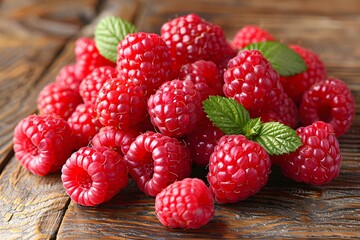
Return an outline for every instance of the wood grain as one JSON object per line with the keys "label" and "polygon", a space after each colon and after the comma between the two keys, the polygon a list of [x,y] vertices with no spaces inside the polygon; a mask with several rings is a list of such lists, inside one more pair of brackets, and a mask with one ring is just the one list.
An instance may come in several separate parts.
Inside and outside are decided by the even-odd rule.
{"label": "wood grain", "polygon": [[14,157],[7,165],[0,178],[0,205],[2,206],[0,210],[0,239],[47,239],[55,237],[59,225],[69,200],[62,186],[59,174],[55,174],[45,177],[39,177],[31,174],[19,164]]}
{"label": "wood grain", "polygon": [[[177,1],[155,0],[151,1],[141,0],[115,0],[49,1],[3,0],[0,5],[0,161],[0,171],[4,168],[0,176],[0,239],[199,239],[282,238],[312,238],[319,239],[358,238],[360,234],[360,84],[358,71],[360,67],[360,49],[358,43],[360,36],[360,0],[301,0],[238,1],[234,0],[187,0]],[[195,230],[168,229],[160,224],[154,213],[154,198],[146,196],[138,190],[133,181],[112,200],[97,207],[83,207],[69,200],[62,186],[59,173],[42,178],[34,176],[21,167],[11,152],[13,127],[22,118],[36,110],[36,98],[43,86],[53,80],[60,68],[74,60],[73,51],[75,37],[82,35],[91,36],[95,25],[104,16],[117,15],[135,23],[140,31],[159,33],[161,25],[168,20],[190,12],[194,12],[223,28],[227,37],[231,39],[239,28],[247,24],[257,24],[268,30],[280,40],[286,43],[300,44],[317,52],[324,61],[330,76],[338,77],[345,81],[354,93],[357,109],[354,124],[347,133],[339,138],[343,161],[340,175],[332,182],[323,186],[311,186],[294,182],[285,178],[277,168],[273,168],[268,184],[255,196],[235,204],[221,205],[217,203],[215,217],[203,228]],[[207,170],[197,168],[193,176],[204,178]]]}
{"label": "wood grain", "polygon": [[[77,33],[79,28],[93,17],[96,11],[96,0],[68,1],[43,1],[39,0],[33,1],[16,0],[8,1],[4,0],[0,6],[0,97],[0,171],[2,170],[10,156],[12,148],[13,127],[24,117],[36,111],[36,103],[37,95],[44,86],[51,81],[54,81],[60,66],[59,64],[52,74],[51,79],[43,77],[53,63],[66,42],[66,37],[72,36]],[[62,66],[70,62],[63,59]],[[76,29],[69,33],[67,28]],[[84,14],[88,16],[84,22]],[[75,58],[71,54],[71,62]]]}

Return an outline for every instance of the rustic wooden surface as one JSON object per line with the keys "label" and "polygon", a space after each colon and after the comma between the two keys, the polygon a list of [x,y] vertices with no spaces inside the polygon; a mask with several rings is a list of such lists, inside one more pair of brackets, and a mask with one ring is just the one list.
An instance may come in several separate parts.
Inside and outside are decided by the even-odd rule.
{"label": "rustic wooden surface", "polygon": [[[0,239],[150,239],[202,238],[206,239],[249,238],[360,238],[360,230],[360,44],[360,0],[270,0],[266,1],[222,0],[195,1],[191,0],[172,1],[162,0],[149,1],[121,0],[62,0],[51,1],[43,0],[1,0],[0,5],[0,201]],[[278,170],[274,169],[269,182],[259,193],[245,201],[230,205],[216,205],[216,214],[209,224],[198,230],[187,230],[167,229],[160,224],[154,215],[154,199],[139,192],[132,183],[112,200],[95,208],[82,207],[69,200],[62,186],[59,173],[44,177],[36,177],[24,169],[13,156],[12,145],[13,128],[19,120],[36,111],[36,97],[44,85],[52,81],[61,67],[74,61],[73,51],[74,41],[80,35],[91,36],[95,25],[102,16],[117,15],[135,23],[140,30],[159,33],[162,22],[194,11],[206,19],[223,27],[229,39],[245,24],[256,24],[266,29],[283,42],[300,44],[317,52],[324,61],[330,75],[343,79],[353,91],[357,108],[355,121],[350,131],[339,139],[343,160],[340,175],[330,184],[318,187],[295,183],[281,176]]]}

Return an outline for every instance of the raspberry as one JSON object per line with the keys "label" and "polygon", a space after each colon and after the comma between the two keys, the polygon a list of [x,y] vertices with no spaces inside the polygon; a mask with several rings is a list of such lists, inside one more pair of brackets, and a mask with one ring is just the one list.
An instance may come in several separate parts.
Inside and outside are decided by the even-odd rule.
{"label": "raspberry", "polygon": [[338,141],[331,125],[318,120],[311,125],[305,127],[301,127],[296,130],[297,135],[300,137],[303,145],[298,148],[295,152],[279,156],[280,160],[278,162],[284,175],[296,181],[314,185],[321,185],[329,182],[339,175],[340,168],[342,159],[341,158]]}
{"label": "raspberry", "polygon": [[321,81],[315,84],[304,94],[300,109],[300,118],[303,125],[307,125],[320,120],[331,124],[336,135],[339,136],[343,134],[350,128],[355,116],[355,101],[351,91],[345,83],[339,79],[332,78],[330,79]]}
{"label": "raspberry", "polygon": [[71,130],[67,122],[60,118],[49,115],[30,115],[19,122],[14,130],[14,135],[13,139],[14,145],[13,147],[16,157],[24,167],[35,175],[44,176],[50,173],[58,171],[70,155],[72,151],[73,138],[72,137]]}
{"label": "raspberry", "polygon": [[275,39],[270,33],[263,29],[257,26],[249,25],[242,27],[238,32],[237,32],[232,40],[232,46],[238,49],[241,49],[250,44],[253,43],[261,42],[266,41],[274,41]]}
{"label": "raspberry", "polygon": [[75,51],[76,61],[75,74],[78,79],[83,79],[97,67],[106,66],[110,66],[115,67],[115,63],[112,62],[102,56],[99,52],[95,44],[95,40],[91,38],[81,37],[75,43]]}
{"label": "raspberry", "polygon": [[202,100],[204,100],[210,95],[223,95],[222,88],[222,77],[218,68],[213,62],[209,61],[200,60],[193,63],[186,64],[181,67],[179,75],[179,79],[188,80],[192,81],[195,85],[196,90],[199,91],[202,97]]}
{"label": "raspberry", "polygon": [[197,128],[185,137],[185,140],[188,146],[192,158],[194,163],[202,166],[206,166],[209,164],[209,160],[210,156],[214,150],[214,148],[217,144],[218,140],[225,134],[221,130],[214,125],[207,117],[204,117],[198,124]]}
{"label": "raspberry", "polygon": [[259,191],[267,182],[270,172],[271,162],[269,156],[263,147],[256,143],[247,139],[242,135],[225,135],[220,139],[211,156],[210,157],[209,172],[207,176],[207,179],[210,185],[210,189],[215,197],[215,200],[220,203],[233,203],[245,199]]}
{"label": "raspberry", "polygon": [[128,173],[126,164],[121,155],[114,151],[105,147],[83,147],[71,155],[63,166],[62,171],[61,179],[66,192],[72,200],[81,205],[86,206],[95,206],[109,200],[127,185],[128,181]]}
{"label": "raspberry", "polygon": [[82,99],[77,91],[66,86],[62,85],[58,83],[52,83],[45,86],[41,91],[38,96],[37,101],[37,106],[40,113],[46,115],[51,115],[62,118],[67,120],[78,105],[82,103]]}
{"label": "raspberry", "polygon": [[191,81],[187,80],[182,81],[178,79],[166,82],[157,90],[155,94],[151,95],[148,100],[148,111],[152,122],[160,131],[162,133],[169,136],[179,137],[191,132],[196,127],[197,123],[203,115],[200,93],[195,89],[195,85]]}
{"label": "raspberry", "polygon": [[93,137],[100,129],[103,126],[97,118],[96,113],[92,104],[87,103],[78,105],[74,112],[72,114],[67,121],[75,136],[76,140],[75,149],[79,149],[81,147],[86,146]]}
{"label": "raspberry", "polygon": [[137,129],[125,129],[127,130],[118,129],[114,127],[109,126],[101,129],[100,130],[92,139],[92,145],[95,146],[105,146],[114,150],[123,156],[124,155],[126,154],[129,149],[131,144],[136,138],[140,133]]}
{"label": "raspberry", "polygon": [[177,73],[182,65],[200,60],[210,60],[217,64],[221,62],[223,54],[229,50],[229,45],[222,29],[216,25],[206,21],[197,15],[195,14],[189,14],[174,19],[163,24],[161,28],[161,37],[164,39],[170,50],[172,61],[172,68],[174,73]]}
{"label": "raspberry", "polygon": [[135,125],[145,119],[147,113],[146,108],[146,98],[145,93],[141,87],[136,85],[132,82],[128,81],[118,78],[114,78],[109,80],[104,84],[99,93],[95,108],[100,121],[104,126],[111,126],[118,127],[124,129]]}
{"label": "raspberry", "polygon": [[97,97],[101,88],[108,79],[116,78],[117,74],[117,72],[115,68],[108,66],[102,66],[104,67],[99,67],[94,69],[91,73],[86,76],[81,83],[79,88],[79,92],[84,102],[85,103],[89,103],[95,105],[96,103]]}
{"label": "raspberry", "polygon": [[293,100],[296,104],[300,104],[304,93],[306,91],[315,83],[326,79],[326,69],[323,63],[316,53],[309,49],[307,49],[297,45],[290,45],[289,47],[291,48],[301,56],[305,62],[307,67],[307,71],[288,77],[281,77],[281,81],[285,91]]}
{"label": "raspberry", "polygon": [[279,100],[284,91],[281,85],[278,73],[273,69],[271,65],[258,50],[243,50],[235,57],[229,61],[227,69],[224,74],[224,79],[225,83],[223,87],[224,95],[235,100],[244,106],[249,112],[252,117],[258,117],[260,113],[270,109],[270,110],[276,108],[279,104]]}
{"label": "raspberry", "polygon": [[191,171],[191,162],[188,149],[175,138],[165,136],[159,133],[147,132],[146,133],[139,135],[131,145],[127,153],[124,158],[129,168],[129,173],[136,182],[139,189],[148,195],[155,196],[167,186],[175,181],[183,179],[189,176]]}
{"label": "raspberry", "polygon": [[83,79],[78,79],[75,74],[75,68],[76,68],[75,64],[69,64],[71,65],[67,65],[61,68],[58,74],[57,74],[55,82],[56,82],[61,85],[66,86],[78,92],[79,91],[79,87],[82,80]]}
{"label": "raspberry", "polygon": [[260,116],[262,122],[269,122],[274,121],[282,123],[294,129],[298,126],[298,109],[296,105],[290,97],[285,93],[279,99],[280,103],[277,108],[272,109],[261,113]]}
{"label": "raspberry", "polygon": [[201,227],[208,223],[213,216],[215,211],[213,198],[208,188],[202,180],[194,178],[188,178],[175,182],[167,187],[156,196],[155,203],[155,210],[157,217],[163,225],[172,228],[177,228],[196,229]]}
{"label": "raspberry", "polygon": [[158,34],[141,32],[127,35],[124,40],[121,41],[118,46],[117,68],[120,78],[133,82],[135,85],[142,86],[148,95],[153,93],[161,84],[170,79],[171,73],[171,60],[169,50],[167,46]]}

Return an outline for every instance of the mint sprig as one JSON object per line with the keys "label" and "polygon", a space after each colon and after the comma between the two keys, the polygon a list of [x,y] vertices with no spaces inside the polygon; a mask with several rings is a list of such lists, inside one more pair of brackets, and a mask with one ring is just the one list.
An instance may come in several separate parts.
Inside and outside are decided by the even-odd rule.
{"label": "mint sprig", "polygon": [[226,134],[243,134],[243,127],[250,118],[249,114],[245,108],[232,99],[223,97],[215,96],[210,96],[207,100],[203,101],[203,106],[204,110],[207,114],[211,121],[221,130]]}
{"label": "mint sprig", "polygon": [[266,41],[260,42],[250,44],[244,47],[244,49],[251,50],[259,50],[263,55],[271,64],[274,69],[282,76],[290,76],[306,71],[307,67],[305,62],[299,54],[290,48],[286,45],[279,42],[271,41]]}
{"label": "mint sprig", "polygon": [[278,122],[267,122],[263,123],[258,135],[253,139],[255,141],[264,147],[267,152],[271,155],[279,155],[294,151],[298,148],[297,147],[302,145],[301,139],[296,135],[296,131],[285,125]]}
{"label": "mint sprig", "polygon": [[248,111],[239,103],[232,99],[220,96],[210,96],[209,98],[203,101],[204,110],[208,117],[213,123],[216,126],[226,134],[230,135],[233,134],[243,134],[249,139],[259,143],[271,155],[279,155],[295,151],[302,143],[300,137],[297,135],[295,130],[279,122],[268,122],[262,123],[260,118],[250,118]]}
{"label": "mint sprig", "polygon": [[96,46],[102,56],[108,59],[113,62],[116,62],[117,56],[117,47],[120,41],[124,39],[127,34],[132,33],[138,32],[135,26],[129,22],[118,17],[110,16],[111,17],[106,17],[99,21],[99,22],[96,26],[94,35]]}

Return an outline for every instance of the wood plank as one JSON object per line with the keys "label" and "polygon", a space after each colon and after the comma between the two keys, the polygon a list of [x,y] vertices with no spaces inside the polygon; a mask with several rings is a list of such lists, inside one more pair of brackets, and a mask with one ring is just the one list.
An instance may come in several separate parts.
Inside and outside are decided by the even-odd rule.
{"label": "wood plank", "polygon": [[[347,134],[340,138],[340,144],[343,156],[343,165],[339,177],[328,185],[318,187],[295,183],[281,176],[278,169],[274,168],[269,183],[256,195],[244,201],[229,205],[216,205],[216,214],[209,224],[198,230],[187,230],[169,229],[162,226],[156,218],[154,211],[154,198],[148,197],[139,191],[133,182],[113,199],[109,202],[93,208],[80,206],[73,202],[69,202],[57,173],[44,178],[37,177],[24,170],[13,157],[0,176],[0,216],[0,239],[48,238],[72,239],[120,238],[127,239],[164,239],[201,238],[205,239],[246,238],[323,238],[358,237],[360,232],[360,117],[360,111],[357,107],[356,122]],[[286,41],[303,43],[307,46],[316,49],[324,57],[330,73],[344,78],[354,92],[359,107],[360,91],[358,83],[359,51],[350,51],[357,46],[354,36],[358,36],[357,30],[360,24],[357,16],[360,8],[357,0],[331,1],[322,0],[316,1],[307,0],[301,1],[290,0],[279,6],[280,0],[266,1],[215,1],[167,1],[163,0],[134,2],[129,0],[122,0],[121,4],[111,0],[102,3],[104,14],[117,15],[129,20],[136,18],[136,23],[141,31],[157,32],[164,21],[188,12],[197,12],[203,17],[224,27],[226,34],[230,37],[244,24],[260,24]],[[4,124],[0,120],[0,136],[5,136],[0,143],[0,148],[9,156],[11,145],[12,129],[20,115],[25,116],[30,110],[35,111],[35,99],[43,85],[53,80],[60,67],[73,60],[72,41],[53,64],[51,60],[41,62],[40,70],[34,67],[32,71],[39,71],[30,84],[23,80],[27,77],[14,75],[11,82],[21,78],[21,83],[15,86],[7,81],[0,81],[1,86],[9,83],[9,88],[22,97],[14,109],[6,108],[5,101],[16,101],[11,98],[5,98],[3,106],[7,111]],[[34,40],[48,38],[40,35],[70,36],[74,31],[61,30],[61,34],[41,28],[36,28],[38,35]],[[81,34],[91,35],[95,23],[81,30]],[[42,16],[43,7],[26,5]],[[15,32],[17,36],[26,36],[28,26]],[[21,11],[14,5],[13,10],[20,15],[13,14],[14,19],[21,18]],[[2,64],[8,64],[7,72],[18,60],[11,64],[4,60]],[[44,75],[43,67],[50,65],[50,70]],[[7,7],[12,6],[12,1],[6,0]],[[343,27],[347,26],[345,32],[341,34]],[[338,44],[341,39],[346,46]],[[37,54],[26,60],[37,58]],[[204,178],[204,170],[201,175],[195,175]],[[34,48],[29,45],[28,51]],[[48,40],[41,42],[46,45]]]}
{"label": "wood plank", "polygon": [[13,127],[23,118],[36,110],[36,101],[37,95],[46,82],[37,83],[37,81],[62,47],[63,41],[57,38],[36,36],[14,37],[7,35],[0,35],[0,83],[1,87],[0,92],[0,107],[2,111],[0,113],[0,165],[2,165],[7,155],[11,150],[12,146],[11,142],[13,135]]}
{"label": "wood plank", "polygon": [[[32,174],[23,168],[14,156],[0,175],[0,214],[0,231],[0,239],[47,239],[54,238],[57,231],[69,199],[64,190],[61,182],[59,173],[44,177],[39,177]],[[11,100],[13,108],[2,106],[4,110],[8,109],[8,113],[1,115],[3,122],[7,121],[7,128],[12,129],[19,119],[36,110],[36,99],[39,92],[45,84],[54,81],[56,75],[62,66],[74,61],[73,48],[74,50],[74,41],[71,41],[62,52],[44,76],[38,81],[26,83],[26,77],[19,85],[18,93],[19,101]],[[12,131],[4,132],[5,128],[1,128],[1,133],[2,139],[9,138],[13,133]],[[1,145],[5,153],[12,150],[4,147],[12,148],[10,140],[4,140],[5,146]]]}
{"label": "wood plank", "polygon": [[70,37],[77,34],[82,26],[91,22],[96,14],[97,0],[79,0],[75,1],[69,0],[54,0],[50,1],[44,0],[35,0],[31,1],[23,0],[4,0],[0,9],[0,15],[3,19],[0,22],[0,26],[2,26],[10,31],[29,32],[32,34],[49,34],[55,36]]}
{"label": "wood plank", "polygon": [[63,215],[66,206],[69,200],[62,186],[59,174],[55,174],[45,177],[39,177],[31,174],[19,164],[14,157],[7,165],[0,178],[0,202],[1,206],[0,213],[0,239],[47,239],[54,238]]}
{"label": "wood plank", "polygon": [[[359,200],[360,173],[343,173],[329,186],[318,187],[295,183],[282,177],[280,173],[275,170],[272,174],[269,183],[259,193],[244,201],[234,204],[221,205],[217,203],[215,215],[211,221],[201,229],[195,230],[189,230],[169,229],[162,226],[155,216],[154,207],[154,199],[145,195],[138,190],[133,182],[109,202],[94,208],[83,207],[71,201],[58,234],[59,239],[68,238],[82,239],[88,237],[95,238],[118,237],[129,239],[178,239],[182,238],[231,239],[261,237],[261,238],[280,237],[335,237],[348,236],[357,237],[360,230],[360,204]],[[350,188],[343,189],[346,183]]]}
{"label": "wood plank", "polygon": [[[322,186],[310,186],[294,182],[283,177],[275,167],[268,183],[258,194],[244,201],[234,204],[222,205],[216,204],[216,214],[209,224],[198,230],[181,230],[164,228],[156,218],[154,211],[154,199],[145,195],[138,190],[133,182],[112,200],[97,207],[83,207],[71,201],[58,233],[58,238],[93,238],[156,239],[173,239],[192,238],[215,239],[264,238],[323,238],[358,237],[360,230],[360,169],[359,165],[360,155],[360,111],[358,107],[356,121],[348,133],[340,138],[340,145],[343,156],[343,163],[340,175],[332,183]],[[206,19],[223,27],[229,39],[241,27],[246,24],[259,24],[288,42],[301,43],[318,51],[328,67],[329,73],[344,79],[353,91],[359,106],[360,94],[358,82],[359,52],[350,51],[357,47],[353,31],[360,28],[360,21],[353,21],[360,9],[359,1],[347,1],[341,7],[338,1],[325,2],[321,1],[288,1],[283,5],[276,5],[279,1],[201,1],[184,0],[180,2],[156,0],[151,2],[142,1],[140,5],[141,12],[137,14],[136,24],[141,31],[159,33],[162,24],[173,17],[192,12],[198,13]],[[337,44],[341,40],[345,46]],[[204,178],[204,170],[202,175],[196,175]]]}
{"label": "wood plank", "polygon": [[[42,77],[64,46],[67,38],[78,33],[81,26],[92,18],[96,12],[97,0],[67,1],[43,1],[5,0],[0,7],[0,83],[1,87],[0,92],[0,107],[2,110],[0,113],[0,172],[9,158],[12,148],[13,127],[24,117],[36,111],[36,103],[37,95],[45,84],[56,79],[54,73],[52,79],[42,80],[38,80]],[[70,59],[73,61],[73,54]]]}

